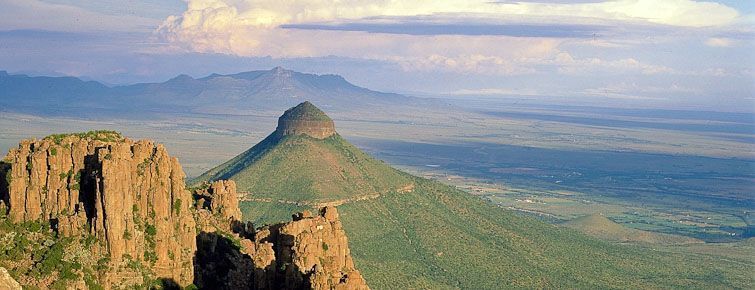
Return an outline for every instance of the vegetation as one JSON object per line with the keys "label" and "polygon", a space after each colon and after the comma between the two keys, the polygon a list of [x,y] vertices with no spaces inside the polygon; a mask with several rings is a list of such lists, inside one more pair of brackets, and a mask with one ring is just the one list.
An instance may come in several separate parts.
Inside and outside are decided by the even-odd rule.
{"label": "vegetation", "polygon": [[[727,288],[746,287],[754,282],[749,270],[754,266],[752,262],[742,265],[706,255],[671,253],[638,246],[613,244],[585,236],[572,230],[552,225],[499,208],[466,193],[436,182],[417,178],[415,191],[405,193],[388,193],[379,198],[349,203],[338,207],[356,265],[374,289],[417,288],[443,289],[450,288],[477,289],[522,288],[674,288],[678,287]],[[244,207],[264,208],[263,202],[243,202]],[[277,204],[267,203],[268,209],[262,214],[271,216]],[[246,218],[260,222],[274,222],[254,215]],[[289,207],[281,205],[281,211],[289,212]]]}
{"label": "vegetation", "polygon": [[143,254],[144,260],[148,261],[153,264],[157,261],[157,255],[155,251],[156,244],[155,237],[157,233],[156,227],[150,223],[145,226],[145,240],[147,245]]}
{"label": "vegetation", "polygon": [[107,130],[94,130],[96,131],[91,131],[79,133],[75,133],[53,134],[45,137],[44,139],[53,141],[56,144],[60,144],[67,137],[74,136],[83,139],[88,139],[97,140],[105,142],[115,142],[122,141],[124,138],[119,132]]}
{"label": "vegetation", "polygon": [[137,173],[139,176],[143,176],[146,170],[149,166],[151,161],[151,159],[147,158],[145,158],[142,162],[137,165]]}
{"label": "vegetation", "polygon": [[70,245],[74,244],[76,238],[61,238],[56,236],[47,225],[40,222],[33,222],[13,223],[6,217],[4,213],[0,213],[0,266],[7,268],[12,275],[17,278],[22,276],[30,279],[42,281],[50,277],[56,277],[53,283],[48,286],[52,289],[66,289],[69,282],[78,280],[83,269],[81,262],[76,258],[68,258],[65,254]]}
{"label": "vegetation", "polygon": [[284,112],[282,116],[283,119],[298,119],[312,121],[331,121],[331,118],[326,115],[325,113],[308,101],[306,101]]}
{"label": "vegetation", "polygon": [[322,202],[393,191],[411,184],[410,176],[389,167],[350,144],[338,135],[334,135],[323,140],[312,138],[305,135],[289,136],[279,139],[272,135],[262,142],[231,160],[221,165],[196,179],[195,183],[211,180],[230,179],[236,181],[239,191],[254,192],[256,197],[269,197],[291,201]]}
{"label": "vegetation", "polygon": [[172,207],[173,211],[176,215],[180,215],[181,211],[181,206],[182,202],[181,199],[177,199],[173,202]]}
{"label": "vegetation", "polygon": [[[230,178],[236,180],[240,189],[254,192],[256,197],[270,197],[270,201],[263,200],[242,202],[243,218],[262,224],[288,220],[291,212],[306,208],[306,202],[344,198],[366,192],[381,192],[379,197],[346,203],[338,207],[356,264],[374,289],[413,288],[443,289],[448,288],[479,289],[522,288],[609,288],[746,287],[754,282],[748,270],[754,266],[752,261],[743,265],[704,255],[671,253],[638,246],[618,245],[592,238],[571,230],[504,210],[480,198],[443,184],[402,173],[370,157],[336,135],[322,141],[304,136],[288,137],[278,140],[270,137],[246,152],[206,174],[202,178]],[[414,183],[413,191],[400,192],[385,189]],[[281,200],[300,201],[300,205],[277,202]]]}

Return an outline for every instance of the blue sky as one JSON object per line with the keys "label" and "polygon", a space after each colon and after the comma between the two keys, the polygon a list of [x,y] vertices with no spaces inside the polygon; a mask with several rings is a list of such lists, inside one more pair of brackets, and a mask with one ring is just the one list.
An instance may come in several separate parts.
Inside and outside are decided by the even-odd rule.
{"label": "blue sky", "polygon": [[163,81],[181,73],[197,76],[270,68],[279,65],[305,72],[340,74],[359,85],[378,90],[424,95],[484,96],[569,104],[738,111],[755,111],[755,33],[752,1],[630,0],[598,1],[530,1],[418,0],[413,1],[317,0],[303,2],[291,0],[207,0],[167,1],[151,0],[0,0],[0,70],[40,75],[69,75],[116,84]]}

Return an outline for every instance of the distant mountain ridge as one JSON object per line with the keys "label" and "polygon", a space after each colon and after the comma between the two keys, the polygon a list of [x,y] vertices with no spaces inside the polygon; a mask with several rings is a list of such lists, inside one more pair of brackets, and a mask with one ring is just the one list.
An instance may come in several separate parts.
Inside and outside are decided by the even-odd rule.
{"label": "distant mountain ridge", "polygon": [[341,76],[329,74],[322,75],[302,73],[277,67],[270,70],[251,71],[225,75],[215,74],[200,78],[194,78],[183,74],[162,83],[144,83],[110,87],[96,81],[86,81],[73,77],[33,77],[25,75],[12,75],[0,70],[0,103],[5,111],[40,114],[74,115],[126,113],[130,116],[161,112],[226,114],[245,114],[262,112],[281,111],[307,100],[313,101],[324,107],[340,111],[367,109],[374,106],[389,107],[418,105],[426,102],[421,99],[390,93],[377,92],[351,84]]}

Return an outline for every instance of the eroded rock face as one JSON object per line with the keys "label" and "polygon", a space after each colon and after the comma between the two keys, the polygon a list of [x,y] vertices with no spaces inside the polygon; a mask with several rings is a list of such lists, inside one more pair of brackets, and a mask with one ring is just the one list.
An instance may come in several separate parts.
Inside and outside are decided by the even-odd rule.
{"label": "eroded rock face", "polygon": [[235,234],[229,237],[221,232],[208,233],[204,231],[198,238],[198,258],[195,266],[198,286],[225,289],[369,289],[365,281],[354,265],[348,246],[348,242],[335,207],[328,207],[323,209],[319,215],[313,215],[308,211],[294,215],[294,221],[263,227],[252,233]]}
{"label": "eroded rock face", "polygon": [[128,262],[135,261],[152,270],[156,276],[172,279],[182,285],[189,285],[193,280],[192,260],[196,247],[195,242],[196,230],[194,218],[190,210],[192,199],[184,184],[184,173],[176,158],[170,157],[163,146],[148,140],[133,141],[122,137],[116,133],[104,133],[84,136],[76,135],[48,137],[42,140],[23,140],[18,147],[11,150],[5,160],[10,166],[9,184],[6,196],[10,217],[15,221],[48,221],[53,229],[65,236],[91,235],[98,241],[91,249],[94,255],[109,258],[107,270],[102,279],[105,286],[118,285],[127,280],[136,283],[144,283],[139,276],[135,281],[132,276],[138,276],[125,269]]}
{"label": "eroded rock face", "polygon": [[201,189],[194,192],[198,209],[205,209],[215,216],[215,220],[221,220],[225,222],[239,221],[243,217],[239,208],[237,189],[235,182],[231,180],[220,180],[208,183]]}
{"label": "eroded rock face", "polygon": [[366,283],[354,265],[350,252],[347,239],[335,207],[324,207],[319,215],[312,217],[310,213],[304,212],[296,216],[294,220],[281,226],[278,235],[278,265],[285,265],[285,286],[290,289],[296,289],[307,286],[313,289],[368,289]]}
{"label": "eroded rock face", "polygon": [[319,139],[323,139],[335,134],[335,126],[333,120],[329,118],[326,114],[309,102],[304,102],[286,111],[278,120],[278,126],[275,133],[280,137],[288,135],[298,135],[302,134]]}

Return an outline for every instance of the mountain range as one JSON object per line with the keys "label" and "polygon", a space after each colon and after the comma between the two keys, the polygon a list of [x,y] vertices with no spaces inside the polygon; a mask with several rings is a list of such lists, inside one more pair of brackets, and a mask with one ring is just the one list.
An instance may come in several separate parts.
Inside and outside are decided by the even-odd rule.
{"label": "mountain range", "polygon": [[374,91],[354,85],[338,75],[319,75],[296,72],[278,67],[269,70],[252,71],[226,75],[214,74],[200,78],[181,75],[161,83],[145,83],[111,87],[95,81],[86,81],[73,77],[50,77],[15,75],[0,70],[0,105],[4,111],[49,115],[78,116],[126,115],[130,117],[147,117],[169,113],[243,114],[257,114],[261,112],[280,112],[305,100],[312,101],[334,112],[344,111],[365,110],[378,107],[384,109],[427,105],[432,102],[423,99]]}

